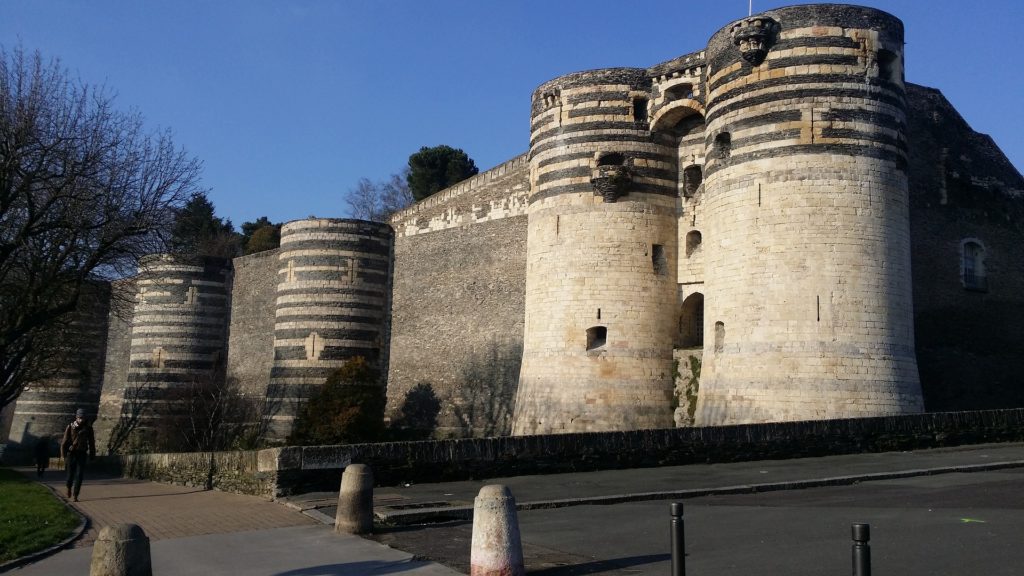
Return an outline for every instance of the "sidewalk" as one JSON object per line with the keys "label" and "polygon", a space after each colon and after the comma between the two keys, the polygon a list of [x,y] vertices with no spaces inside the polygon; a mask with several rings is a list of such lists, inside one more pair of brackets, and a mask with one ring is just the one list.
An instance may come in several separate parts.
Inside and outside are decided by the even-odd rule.
{"label": "sidewalk", "polygon": [[[473,500],[483,485],[504,484],[510,487],[520,509],[550,508],[588,504],[608,504],[631,501],[692,498],[712,494],[742,493],[858,483],[866,481],[954,472],[979,471],[1024,466],[1024,443],[999,443],[915,451],[844,455],[786,460],[773,460],[720,464],[695,465],[528,476],[379,488],[374,492],[375,514],[378,521],[394,525],[471,518]],[[325,523],[333,522],[337,493],[310,493],[281,499],[283,503]]]}
{"label": "sidewalk", "polygon": [[[415,560],[411,555],[356,536],[334,534],[332,529],[284,506],[255,497],[128,479],[87,475],[78,503],[69,503],[90,519],[90,526],[85,535],[74,543],[74,547],[10,572],[18,576],[44,576],[56,574],[87,574],[96,535],[103,526],[127,522],[139,524],[150,538],[153,572],[161,576],[239,574],[266,576],[292,576],[322,574],[358,574],[404,572],[426,576],[452,576],[458,573],[438,564]],[[48,471],[42,482],[64,495],[63,472]],[[34,471],[26,468],[21,471],[34,477]]]}

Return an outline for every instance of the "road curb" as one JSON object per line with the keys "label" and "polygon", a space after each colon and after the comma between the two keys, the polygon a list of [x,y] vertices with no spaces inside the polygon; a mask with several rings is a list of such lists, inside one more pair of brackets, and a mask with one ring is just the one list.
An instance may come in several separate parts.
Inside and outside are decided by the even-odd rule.
{"label": "road curb", "polygon": [[[517,510],[549,509],[585,505],[608,505],[632,502],[673,499],[686,499],[714,495],[740,494],[834,486],[852,485],[857,483],[951,473],[961,473],[980,472],[1024,467],[1024,460],[962,465],[935,468],[849,475],[803,480],[737,485],[713,488],[702,488],[672,491],[634,493],[537,501],[525,501],[517,503]],[[407,510],[375,510],[375,520],[390,526],[396,526],[455,520],[472,520],[473,506],[450,506]]]}

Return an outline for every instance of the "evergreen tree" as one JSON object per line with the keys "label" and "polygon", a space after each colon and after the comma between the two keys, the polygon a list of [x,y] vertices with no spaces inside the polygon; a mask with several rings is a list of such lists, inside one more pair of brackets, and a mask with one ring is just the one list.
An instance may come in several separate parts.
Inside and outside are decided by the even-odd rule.
{"label": "evergreen tree", "polygon": [[280,225],[267,225],[256,230],[245,244],[244,253],[247,255],[278,248],[281,240],[280,233]]}
{"label": "evergreen tree", "polygon": [[281,224],[272,223],[266,216],[261,216],[258,220],[242,223],[241,228],[242,232],[241,243],[244,248],[244,254],[247,255],[268,250],[274,249],[280,246],[280,236]]}
{"label": "evergreen tree", "polygon": [[463,150],[444,145],[432,147],[423,147],[417,152],[411,155],[408,161],[409,171],[407,177],[408,186],[415,200],[419,201],[439,191],[477,174],[479,171],[474,162]]}
{"label": "evergreen tree", "polygon": [[195,192],[182,208],[177,211],[172,231],[171,247],[176,252],[185,254],[231,258],[239,254],[240,240],[230,220],[224,220],[216,216],[214,206],[204,192]]}

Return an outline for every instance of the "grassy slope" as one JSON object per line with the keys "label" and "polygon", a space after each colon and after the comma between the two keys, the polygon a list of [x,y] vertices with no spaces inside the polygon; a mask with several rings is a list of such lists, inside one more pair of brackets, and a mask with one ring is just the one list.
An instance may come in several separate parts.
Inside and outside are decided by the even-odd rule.
{"label": "grassy slope", "polygon": [[65,539],[78,524],[79,518],[73,513],[47,488],[10,469],[0,468],[0,563],[6,562],[35,551],[42,550]]}

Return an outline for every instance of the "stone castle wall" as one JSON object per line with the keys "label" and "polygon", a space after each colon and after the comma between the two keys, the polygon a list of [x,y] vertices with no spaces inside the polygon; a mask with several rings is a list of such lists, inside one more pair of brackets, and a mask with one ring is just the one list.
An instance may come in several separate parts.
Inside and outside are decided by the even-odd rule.
{"label": "stone castle wall", "polygon": [[228,340],[227,367],[227,376],[240,391],[246,394],[265,395],[269,384],[274,361],[274,310],[277,296],[279,248],[237,258],[233,262],[233,278],[232,301]]}
{"label": "stone castle wall", "polygon": [[386,224],[358,220],[311,218],[287,223],[281,229],[281,246],[278,252],[277,286],[273,332],[273,362],[267,394],[268,412],[265,416],[274,423],[270,428],[272,439],[283,440],[291,430],[299,409],[324,382],[330,373],[342,367],[350,358],[362,357],[386,374],[388,363],[388,326],[392,281],[393,235],[391,227]]}
{"label": "stone castle wall", "polygon": [[134,305],[137,298],[137,286],[135,278],[131,278],[113,282],[111,286],[112,304],[107,320],[106,348],[103,371],[103,382],[94,426],[97,450],[104,453],[115,452],[128,440],[127,436],[130,431],[126,421],[122,419],[122,414],[139,414],[138,398],[128,384],[128,368],[131,349],[132,324],[134,312]]}
{"label": "stone castle wall", "polygon": [[[1024,180],[988,136],[974,132],[938,90],[909,84],[910,208],[915,338],[926,410],[984,409],[1006,406],[1024,406],[1024,389],[1019,384],[1024,357],[1024,258],[1019,257],[1024,230]],[[976,285],[967,285],[963,276],[964,242],[975,241],[984,249]]]}
{"label": "stone castle wall", "polygon": [[95,420],[103,379],[103,367],[106,342],[107,316],[110,310],[110,287],[105,284],[88,284],[84,290],[73,320],[62,340],[62,348],[56,361],[60,364],[55,375],[45,380],[28,385],[19,397],[12,412],[8,438],[11,450],[30,454],[39,439],[48,438],[51,454],[57,454],[57,447],[64,431],[77,409],[85,409],[87,419]]}
{"label": "stone castle wall", "polygon": [[650,135],[646,125],[650,81],[644,69],[608,69],[568,75],[545,84],[535,91],[531,127],[531,186],[528,233],[524,353],[512,433],[531,434],[670,427],[672,421],[672,352],[676,290],[677,226],[676,208],[677,186],[676,148],[671,138]]}
{"label": "stone castle wall", "polygon": [[394,295],[392,313],[391,354],[388,382],[389,411],[393,423],[401,427],[403,409],[411,413],[417,406],[417,386],[441,399],[437,435],[491,435],[508,433],[521,360],[523,327],[523,289],[526,277],[526,196],[529,188],[527,163],[521,156],[457,186],[454,190],[443,191],[392,217],[396,231]]}
{"label": "stone castle wall", "polygon": [[[903,27],[895,17],[873,9],[842,6],[779,9],[728,26],[712,37],[708,49],[705,188],[706,234],[705,262],[706,284],[713,297],[706,300],[704,361],[696,424],[707,425],[910,413],[923,411],[913,344],[907,178],[905,100],[902,73]],[[766,41],[771,48],[762,64],[736,48],[737,28],[757,26],[778,28]]]}
{"label": "stone castle wall", "polygon": [[[374,357],[388,375],[388,414],[399,428],[424,424],[409,419],[434,396],[440,401],[433,432],[440,437],[510,433],[517,392],[522,411],[518,433],[671,425],[673,406],[680,421],[740,422],[920,411],[914,353],[927,410],[1024,405],[1017,379],[1024,366],[1020,326],[1024,326],[1024,260],[1017,255],[1024,235],[1024,179],[988,137],[974,132],[939,92],[902,81],[902,23],[877,9],[813,4],[771,11],[726,25],[704,49],[643,69],[615,69],[569,74],[541,85],[532,100],[530,151],[393,215],[393,288],[384,288],[383,226],[367,234],[374,246],[365,256],[344,254],[347,232],[304,230],[306,248],[294,244],[299,229],[345,221],[318,219],[288,224],[282,249],[235,259],[232,283],[220,278],[231,305],[217,321],[228,330],[218,347],[229,379],[247,393],[271,396],[277,406],[306,397],[336,364],[358,349]],[[97,431],[101,447],[118,444],[123,416],[140,403],[138,382],[151,376],[156,338],[177,328],[129,310],[111,311]],[[703,359],[703,373],[672,396],[672,356]],[[295,411],[270,412],[282,436]],[[350,301],[352,273],[369,291]],[[136,285],[119,281],[113,290],[134,299]],[[213,359],[195,357],[175,368],[187,371]],[[965,277],[966,245],[978,251]],[[685,387],[703,404],[684,406]]]}

